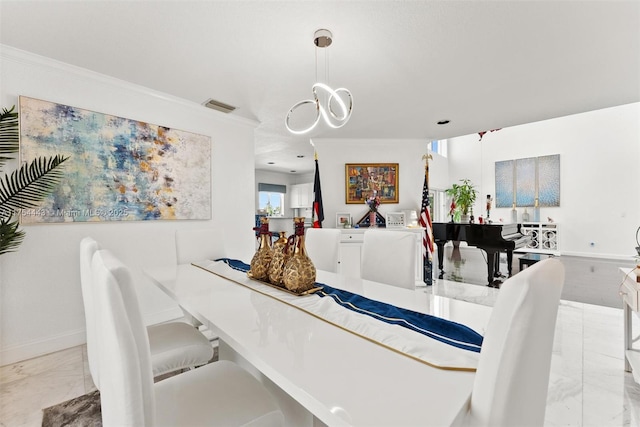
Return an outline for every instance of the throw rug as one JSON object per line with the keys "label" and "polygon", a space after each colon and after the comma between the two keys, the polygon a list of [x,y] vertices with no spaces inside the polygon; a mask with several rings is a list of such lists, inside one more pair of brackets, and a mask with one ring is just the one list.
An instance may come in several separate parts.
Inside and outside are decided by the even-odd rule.
{"label": "throw rug", "polygon": [[[102,427],[101,408],[100,393],[97,389],[91,392],[47,408],[43,408],[42,427]],[[156,382],[181,373],[179,372],[165,374],[159,377],[155,378]],[[215,347],[213,357],[211,362],[218,360],[218,347]]]}
{"label": "throw rug", "polygon": [[43,409],[42,427],[60,427],[64,426],[75,427],[102,427],[100,396],[99,390],[96,390],[89,393],[59,404]]}

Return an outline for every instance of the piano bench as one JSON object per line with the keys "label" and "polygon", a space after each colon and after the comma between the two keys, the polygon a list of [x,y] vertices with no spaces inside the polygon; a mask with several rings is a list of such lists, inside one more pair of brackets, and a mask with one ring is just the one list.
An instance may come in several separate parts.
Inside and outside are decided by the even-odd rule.
{"label": "piano bench", "polygon": [[539,261],[546,259],[554,256],[552,255],[543,254],[537,253],[527,253],[519,258],[519,271],[521,271],[525,268],[534,264]]}

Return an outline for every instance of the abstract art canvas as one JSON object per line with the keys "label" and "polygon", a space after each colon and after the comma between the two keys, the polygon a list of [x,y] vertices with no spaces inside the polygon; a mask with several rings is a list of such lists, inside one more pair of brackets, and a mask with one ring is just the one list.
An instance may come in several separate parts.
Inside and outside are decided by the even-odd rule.
{"label": "abstract art canvas", "polygon": [[507,161],[501,161],[495,162],[495,174],[496,196],[496,208],[512,207],[515,202],[513,199],[514,191],[514,160],[509,160]]}
{"label": "abstract art canvas", "polygon": [[46,101],[20,96],[20,140],[21,160],[26,161],[39,157],[60,154],[69,157],[64,169],[64,178],[53,193],[37,208],[23,210],[20,215],[21,223],[52,223],[156,220],[199,220],[211,218],[211,138],[207,136]]}
{"label": "abstract art canvas", "polygon": [[516,160],[516,206],[534,206],[536,195],[536,158],[524,158]]}
{"label": "abstract art canvas", "polygon": [[496,207],[501,208],[516,206],[521,207],[534,207],[537,198],[539,207],[560,207],[560,154],[495,162]]}
{"label": "abstract art canvas", "polygon": [[537,157],[538,163],[538,190],[539,206],[546,207],[554,207],[560,205],[560,155],[550,155],[546,156]]}

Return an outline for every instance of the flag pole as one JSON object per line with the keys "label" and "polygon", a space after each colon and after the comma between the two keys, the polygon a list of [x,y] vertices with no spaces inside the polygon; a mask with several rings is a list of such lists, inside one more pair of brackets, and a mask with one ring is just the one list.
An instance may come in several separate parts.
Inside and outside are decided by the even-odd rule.
{"label": "flag pole", "polygon": [[421,226],[425,228],[423,239],[424,252],[423,255],[423,279],[426,285],[429,286],[433,284],[433,267],[432,262],[434,249],[432,223],[430,210],[429,187],[429,160],[433,159],[432,155],[428,153],[422,156],[422,160],[425,160],[425,176],[423,188],[421,211],[419,221]]}

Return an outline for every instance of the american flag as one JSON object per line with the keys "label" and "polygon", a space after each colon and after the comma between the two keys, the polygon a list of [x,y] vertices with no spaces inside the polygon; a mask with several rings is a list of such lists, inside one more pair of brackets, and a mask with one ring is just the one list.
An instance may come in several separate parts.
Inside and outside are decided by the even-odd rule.
{"label": "american flag", "polygon": [[432,285],[432,259],[434,251],[433,248],[433,233],[432,222],[429,208],[430,204],[429,199],[428,174],[428,161],[427,163],[425,174],[425,178],[423,187],[421,211],[419,219],[420,226],[425,228],[425,232],[423,237],[424,253],[424,280],[427,285]]}

